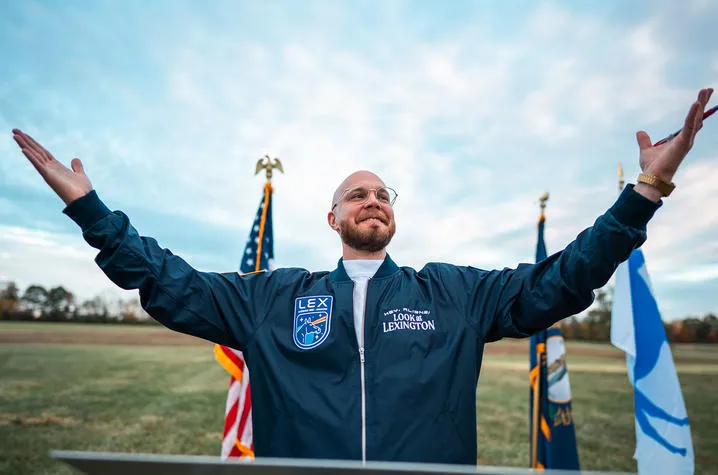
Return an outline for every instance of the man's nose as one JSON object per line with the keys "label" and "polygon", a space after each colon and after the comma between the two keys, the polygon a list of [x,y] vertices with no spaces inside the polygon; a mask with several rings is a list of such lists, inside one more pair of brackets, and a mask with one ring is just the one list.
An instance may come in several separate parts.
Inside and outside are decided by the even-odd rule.
{"label": "man's nose", "polygon": [[381,208],[381,203],[378,198],[376,190],[369,190],[367,198],[365,203],[365,207],[370,207]]}

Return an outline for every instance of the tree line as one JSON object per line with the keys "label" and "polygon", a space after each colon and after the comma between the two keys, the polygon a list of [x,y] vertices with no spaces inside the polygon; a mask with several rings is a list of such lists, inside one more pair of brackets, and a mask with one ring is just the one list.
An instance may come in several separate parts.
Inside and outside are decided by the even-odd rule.
{"label": "tree line", "polygon": [[[594,304],[583,318],[571,317],[560,322],[560,326],[565,339],[573,339],[595,341],[610,341],[610,330],[613,290],[610,286],[596,291],[596,298]],[[663,323],[667,338],[671,342],[718,343],[718,317],[711,312],[702,317],[690,316],[681,319]]]}
{"label": "tree line", "polygon": [[[14,282],[0,284],[0,320],[114,323],[156,323],[141,307],[139,300],[113,300],[100,296],[77,303],[75,295],[61,286],[47,289],[40,285],[30,285],[22,293]],[[585,316],[568,318],[559,323],[565,339],[597,341],[609,341],[612,303],[612,287],[597,290],[594,305],[590,308]],[[709,313],[702,317],[690,316],[683,319],[664,323],[667,338],[672,342],[718,343],[718,316]]]}
{"label": "tree line", "polygon": [[125,300],[108,298],[101,295],[79,302],[73,293],[61,286],[46,288],[40,285],[34,284],[21,291],[15,282],[10,281],[4,284],[0,283],[0,320],[29,321],[74,322],[103,323],[145,323],[154,324],[155,322],[142,308],[138,299]]}

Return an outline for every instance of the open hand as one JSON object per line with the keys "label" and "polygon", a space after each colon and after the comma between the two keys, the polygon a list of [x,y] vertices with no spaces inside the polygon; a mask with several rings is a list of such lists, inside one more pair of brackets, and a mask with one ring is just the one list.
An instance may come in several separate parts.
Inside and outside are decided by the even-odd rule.
{"label": "open hand", "polygon": [[637,133],[637,139],[640,150],[640,166],[642,171],[657,177],[670,184],[678,167],[693,145],[695,137],[702,126],[704,110],[714,89],[708,88],[700,91],[696,102],[693,103],[686,118],[684,126],[680,133],[669,141],[654,147],[648,134],[642,130]]}
{"label": "open hand", "polygon": [[85,173],[81,161],[75,157],[71,162],[71,169],[69,169],[56,160],[53,155],[38,143],[30,136],[17,129],[13,129],[13,138],[20,147],[22,152],[33,165],[46,182],[67,205],[93,190],[92,185]]}

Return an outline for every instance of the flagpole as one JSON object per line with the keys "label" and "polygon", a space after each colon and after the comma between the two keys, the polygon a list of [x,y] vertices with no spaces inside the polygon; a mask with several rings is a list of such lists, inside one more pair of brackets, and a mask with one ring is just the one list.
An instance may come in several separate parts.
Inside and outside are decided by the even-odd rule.
{"label": "flagpole", "polygon": [[534,378],[534,383],[533,404],[531,444],[532,445],[531,462],[531,468],[536,468],[537,464],[537,444],[539,425],[538,417],[539,413],[538,407],[539,403],[540,375],[540,354],[538,351],[538,344],[537,347],[537,364],[535,368],[537,370]]}
{"label": "flagpole", "polygon": [[[535,369],[535,374],[533,378],[534,382],[532,421],[531,448],[531,468],[537,468],[537,459],[538,431],[540,430],[539,417],[539,405],[541,365],[541,354],[540,345],[537,343],[536,348],[537,353],[536,357],[537,365],[532,371]],[[549,193],[547,192],[539,196],[540,210],[539,224],[545,220],[545,213],[546,203],[549,198]]]}
{"label": "flagpole", "polygon": [[262,248],[269,200],[273,190],[271,183],[274,168],[284,173],[281,161],[277,158],[270,158],[267,153],[263,158],[259,159],[256,166],[255,175],[257,175],[261,170],[265,170],[266,182],[264,186],[264,197],[263,208],[259,226],[257,253],[255,257],[255,271],[260,271],[261,263]]}

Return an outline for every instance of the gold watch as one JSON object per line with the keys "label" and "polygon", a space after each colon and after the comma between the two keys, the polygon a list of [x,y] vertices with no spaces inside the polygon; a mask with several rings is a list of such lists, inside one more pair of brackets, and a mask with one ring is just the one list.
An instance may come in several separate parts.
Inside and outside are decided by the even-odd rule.
{"label": "gold watch", "polygon": [[675,183],[668,183],[662,180],[655,176],[645,173],[641,173],[638,177],[637,182],[647,184],[652,186],[657,189],[661,192],[662,196],[666,197],[670,195],[675,188]]}

